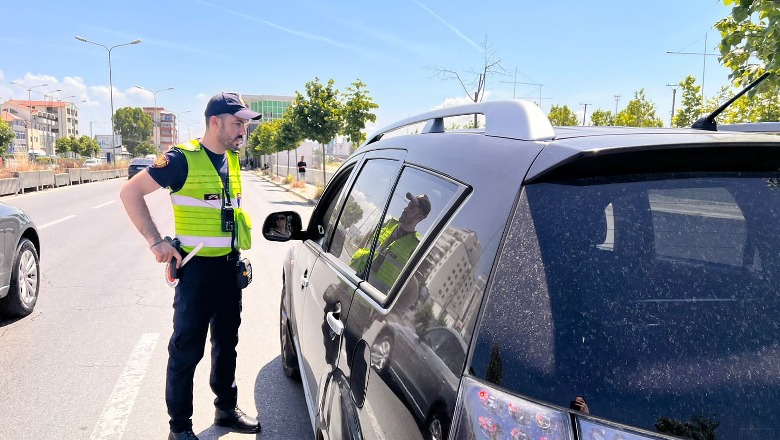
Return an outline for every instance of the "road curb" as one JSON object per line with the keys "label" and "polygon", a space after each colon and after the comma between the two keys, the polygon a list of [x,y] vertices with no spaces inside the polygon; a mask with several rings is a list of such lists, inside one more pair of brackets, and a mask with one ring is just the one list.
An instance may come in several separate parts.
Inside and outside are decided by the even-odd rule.
{"label": "road curb", "polygon": [[290,188],[284,186],[261,174],[254,174],[258,177],[266,181],[295,195],[306,201],[311,205],[316,205],[317,201],[306,196]]}

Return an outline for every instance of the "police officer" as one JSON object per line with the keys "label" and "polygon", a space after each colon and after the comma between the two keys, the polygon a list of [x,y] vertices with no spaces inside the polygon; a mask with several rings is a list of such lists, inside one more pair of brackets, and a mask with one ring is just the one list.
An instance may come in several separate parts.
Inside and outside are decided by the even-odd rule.
{"label": "police officer", "polygon": [[[416,230],[417,225],[428,216],[431,210],[431,204],[429,198],[424,194],[415,196],[407,192],[406,197],[409,202],[398,219],[392,218],[386,221],[380,231],[377,246],[374,255],[368,281],[383,292],[387,292],[398,277],[402,269],[420,242],[419,235]],[[353,255],[349,265],[361,276],[365,271],[371,251],[369,247],[359,248]]]}
{"label": "police officer", "polygon": [[[202,242],[203,248],[180,270],[173,303],[173,332],[168,345],[169,356],[166,379],[166,401],[170,418],[169,440],[198,440],[192,429],[194,371],[204,353],[207,331],[210,327],[212,340],[210,385],[215,395],[215,424],[240,432],[255,433],[262,430],[258,421],[242,412],[237,406],[237,389],[235,384],[236,350],[240,321],[242,291],[237,282],[236,268],[239,249],[248,249],[251,244],[248,218],[241,208],[242,196],[238,150],[246,134],[248,120],[259,119],[261,115],[246,108],[239,95],[234,93],[218,93],[209,100],[205,112],[207,130],[203,137],[178,145],[159,157],[152,167],[137,174],[122,187],[120,197],[132,222],[146,240],[157,262],[169,262],[173,257],[178,267],[183,257]],[[181,253],[163,239],[150,215],[144,196],[162,187],[169,188],[174,212],[176,235],[181,244]]]}

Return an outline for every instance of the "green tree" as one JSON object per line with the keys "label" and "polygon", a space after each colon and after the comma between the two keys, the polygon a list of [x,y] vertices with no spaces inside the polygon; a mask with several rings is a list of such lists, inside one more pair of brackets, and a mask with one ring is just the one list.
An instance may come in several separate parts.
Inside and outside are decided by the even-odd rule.
{"label": "green tree", "polygon": [[88,136],[84,135],[77,139],[74,137],[72,141],[75,145],[78,152],[81,156],[89,157],[93,157],[100,152],[100,148],[98,144],[94,139]]}
{"label": "green tree", "polygon": [[15,134],[13,130],[4,120],[0,119],[0,157],[4,157],[9,152],[10,148],[12,142],[15,137]]}
{"label": "green tree", "polygon": [[152,154],[157,154],[157,148],[149,142],[143,142],[138,145],[136,149],[136,153],[138,157],[147,155]]}
{"label": "green tree", "polygon": [[276,128],[275,148],[280,151],[288,151],[288,174],[290,174],[289,170],[290,160],[290,152],[295,149],[295,157],[297,160],[297,149],[303,139],[303,135],[294,119],[291,107],[288,108],[283,118],[279,120],[279,122]]}
{"label": "green tree", "polygon": [[[776,121],[780,120],[780,97],[775,93],[770,90],[764,90],[754,95],[747,94],[742,96],[735,101],[719,116],[718,121],[726,124],[754,122]],[[709,113],[714,110],[726,101],[735,95],[738,91],[731,87],[723,87],[716,96],[708,100],[705,106],[705,111]]]}
{"label": "green tree", "polygon": [[74,151],[72,147],[72,143],[75,138],[72,136],[68,137],[61,137],[56,140],[55,147],[55,151],[57,154],[66,155],[69,153],[73,153]]}
{"label": "green tree", "polygon": [[250,150],[250,154],[257,155],[270,155],[277,152],[276,145],[276,136],[281,119],[267,121],[262,123],[253,131],[248,140],[248,147]]}
{"label": "green tree", "polygon": [[662,127],[664,122],[655,114],[655,105],[645,97],[644,88],[635,93],[635,98],[629,102],[625,109],[618,113],[615,120],[615,124],[619,126],[646,127]]}
{"label": "green tree", "polygon": [[70,135],[68,138],[68,146],[70,150],[70,151],[73,155],[73,157],[78,157],[81,153],[81,146],[77,139],[74,135]]}
{"label": "green tree", "polygon": [[614,117],[611,111],[598,109],[591,114],[591,124],[594,126],[614,126]]}
{"label": "green tree", "polygon": [[[777,55],[780,50],[780,8],[777,0],[723,0],[724,5],[732,7],[731,15],[718,21],[715,26],[720,32],[722,40],[719,46],[721,55],[721,62],[732,71],[730,77],[733,83],[739,87],[744,86],[767,71],[777,73],[766,79],[765,84],[769,89],[777,91],[780,85],[780,59]],[[752,94],[759,93],[755,89]]]}
{"label": "green tree", "polygon": [[313,81],[306,82],[306,97],[297,91],[292,106],[292,113],[295,123],[303,138],[312,140],[321,144],[322,158],[323,181],[327,181],[325,171],[325,144],[333,140],[341,130],[342,124],[342,114],[343,106],[338,99],[339,91],[334,88],[334,79],[329,79],[326,86],[320,83],[319,78],[315,77]]}
{"label": "green tree", "polygon": [[703,113],[701,93],[701,86],[696,85],[696,81],[694,77],[689,75],[682,81],[679,84],[681,92],[681,105],[673,117],[673,123],[675,127],[690,127]]}
{"label": "green tree", "polygon": [[552,125],[559,126],[575,126],[579,124],[578,119],[575,113],[565,105],[562,106],[552,105],[549,113],[548,114],[548,118]]}
{"label": "green tree", "polygon": [[358,79],[347,88],[348,93],[343,96],[347,100],[344,104],[344,128],[343,133],[352,144],[352,151],[356,150],[359,145],[365,140],[366,136],[363,132],[367,121],[376,122],[376,115],[370,111],[379,107],[372,99],[365,89],[366,85]]}
{"label": "green tree", "polygon": [[116,111],[114,117],[114,124],[116,132],[122,135],[122,142],[127,149],[131,156],[138,156],[138,145],[144,142],[150,141],[153,128],[153,122],[151,117],[143,112],[142,108],[132,107],[123,107]]}

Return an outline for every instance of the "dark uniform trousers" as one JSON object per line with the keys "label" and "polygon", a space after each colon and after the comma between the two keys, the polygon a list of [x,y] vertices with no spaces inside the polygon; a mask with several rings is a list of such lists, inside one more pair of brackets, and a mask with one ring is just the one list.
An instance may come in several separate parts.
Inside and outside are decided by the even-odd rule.
{"label": "dark uniform trousers", "polygon": [[204,353],[207,330],[211,330],[211,364],[210,385],[216,396],[215,406],[222,410],[235,409],[237,401],[237,390],[234,385],[239,327],[241,320],[241,292],[236,283],[236,255],[217,257],[195,257],[181,269],[179,283],[175,289],[173,323],[173,332],[168,347],[169,356],[166,381],[166,399],[172,432],[180,432],[192,429],[193,399],[193,379],[195,370]]}

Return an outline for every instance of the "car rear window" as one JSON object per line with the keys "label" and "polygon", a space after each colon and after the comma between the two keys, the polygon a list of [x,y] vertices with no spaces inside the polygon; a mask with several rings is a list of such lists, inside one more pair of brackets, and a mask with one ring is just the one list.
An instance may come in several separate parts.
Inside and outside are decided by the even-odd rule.
{"label": "car rear window", "polygon": [[780,418],[772,403],[780,400],[780,257],[780,174],[779,173],[707,173],[619,176],[541,183],[524,188],[496,270],[472,363],[475,374],[519,394],[566,407],[576,394],[585,396],[592,415],[668,434],[679,428],[717,433],[717,438],[770,438],[780,429]]}

